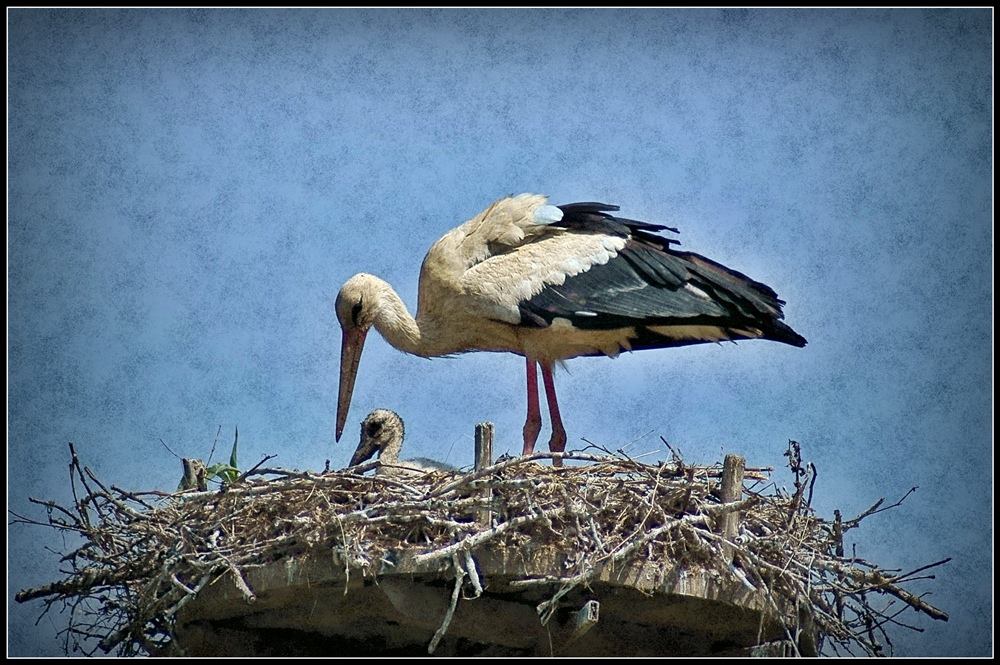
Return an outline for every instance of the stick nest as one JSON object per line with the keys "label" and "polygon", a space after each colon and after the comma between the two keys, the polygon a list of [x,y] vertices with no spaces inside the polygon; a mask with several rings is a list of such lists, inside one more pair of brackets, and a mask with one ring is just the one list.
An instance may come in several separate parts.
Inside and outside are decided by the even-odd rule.
{"label": "stick nest", "polygon": [[[791,441],[787,454],[795,479],[795,493],[788,495],[769,482],[770,469],[746,469],[741,499],[725,504],[720,498],[721,466],[687,466],[675,454],[672,463],[644,464],[622,455],[569,453],[560,456],[571,463],[559,468],[537,463],[555,455],[544,453],[504,460],[478,472],[364,475],[376,462],[324,474],[262,469],[216,491],[129,492],[102,484],[89,469],[81,466],[71,443],[71,474],[75,504],[69,508],[33,499],[48,510],[47,522],[15,515],[14,523],[40,524],[82,536],[82,545],[63,556],[65,580],[17,593],[17,602],[44,598],[46,613],[55,602],[71,608],[69,627],[63,631],[65,651],[114,651],[120,655],[171,653],[175,615],[208,584],[230,574],[247,598],[254,598],[245,571],[296,555],[332,551],[347,573],[376,576],[385,561],[406,550],[416,564],[439,564],[456,572],[456,585],[483,592],[472,551],[487,545],[493,552],[557,549],[565,556],[559,575],[516,580],[512,585],[537,586],[553,593],[537,607],[541,620],[546,622],[564,594],[591,581],[605,567],[656,563],[712,570],[763,594],[766,604],[783,623],[791,644],[802,614],[794,608],[808,607],[823,652],[877,655],[890,653],[889,624],[916,629],[900,622],[897,616],[910,609],[947,621],[946,615],[902,587],[909,581],[933,577],[922,573],[947,559],[908,573],[885,570],[843,551],[843,534],[882,508],[882,500],[853,520],[821,520],[809,507],[814,468],[800,464],[798,445]],[[738,515],[738,526],[726,528],[727,515]]]}

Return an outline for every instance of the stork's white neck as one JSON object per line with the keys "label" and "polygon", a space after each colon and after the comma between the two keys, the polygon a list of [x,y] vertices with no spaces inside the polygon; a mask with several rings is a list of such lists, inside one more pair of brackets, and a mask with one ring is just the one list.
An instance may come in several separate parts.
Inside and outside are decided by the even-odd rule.
{"label": "stork's white neck", "polygon": [[[472,350],[510,350],[515,348],[514,341],[503,336],[503,330],[491,329],[485,337],[481,334],[483,321],[467,315],[476,325],[463,325],[462,310],[455,307],[454,298],[443,297],[438,299],[424,297],[425,284],[434,278],[421,271],[421,299],[418,305],[416,318],[410,314],[400,297],[386,281],[366,273],[354,276],[342,289],[341,294],[350,287],[347,300],[353,303],[364,302],[370,323],[390,345],[401,351],[427,358],[447,355]],[[342,321],[352,314],[338,313]]]}
{"label": "stork's white neck", "polygon": [[426,339],[421,333],[421,329],[417,322],[409,312],[401,299],[388,283],[378,279],[380,283],[376,303],[376,316],[373,325],[386,341],[395,348],[404,352],[422,356],[426,356]]}
{"label": "stork's white neck", "polygon": [[401,435],[396,436],[394,432],[393,435],[379,452],[379,460],[387,464],[397,464],[399,460],[403,440]]}

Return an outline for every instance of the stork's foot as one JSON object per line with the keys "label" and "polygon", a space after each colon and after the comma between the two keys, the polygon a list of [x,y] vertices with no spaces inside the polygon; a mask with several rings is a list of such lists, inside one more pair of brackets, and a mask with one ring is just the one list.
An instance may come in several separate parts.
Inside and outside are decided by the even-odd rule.
{"label": "stork's foot", "polygon": [[[560,427],[558,430],[554,428],[549,443],[549,452],[558,453],[564,452],[567,440],[566,432]],[[557,458],[552,461],[552,466],[561,467],[563,464],[562,459]]]}
{"label": "stork's foot", "polygon": [[535,444],[537,440],[541,427],[541,419],[534,420],[529,417],[523,428],[524,444],[522,455],[529,455],[533,453]]}

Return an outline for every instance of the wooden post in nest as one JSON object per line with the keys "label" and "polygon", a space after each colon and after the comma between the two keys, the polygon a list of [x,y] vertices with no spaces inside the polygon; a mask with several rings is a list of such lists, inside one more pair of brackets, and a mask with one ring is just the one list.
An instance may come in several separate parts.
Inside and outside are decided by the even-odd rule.
{"label": "wooden post in nest", "polygon": [[[727,454],[724,460],[722,477],[721,498],[723,503],[731,503],[742,499],[745,462],[743,457],[732,454]],[[739,531],[740,515],[738,511],[725,513],[722,517],[722,535],[728,540],[735,539]],[[732,546],[724,545],[724,555],[727,562],[731,564],[733,556]]]}
{"label": "wooden post in nest", "polygon": [[[475,470],[479,471],[491,465],[493,459],[492,452],[494,425],[490,422],[476,424],[475,435]],[[491,524],[491,514],[489,508],[483,508],[479,515],[479,521],[482,526],[488,528]],[[487,504],[491,498],[491,490],[488,486],[482,490],[483,498]]]}

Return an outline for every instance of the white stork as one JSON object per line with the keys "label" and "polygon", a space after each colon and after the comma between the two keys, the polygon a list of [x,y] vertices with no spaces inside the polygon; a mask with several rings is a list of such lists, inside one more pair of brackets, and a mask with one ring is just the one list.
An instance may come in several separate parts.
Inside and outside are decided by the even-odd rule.
{"label": "white stork", "polygon": [[762,338],[802,347],[807,341],[783,322],[782,302],[771,288],[703,256],[670,248],[678,242],[655,233],[673,228],[611,216],[619,207],[596,202],[549,206],[545,196],[525,194],[499,200],[480,214],[444,235],[429,249],[421,268],[416,319],[389,284],[365,272],[350,278],[338,292],[335,308],[343,332],[336,437],[339,442],[347,417],[363,344],[372,325],[396,349],[427,358],[473,351],[513,352],[525,357],[527,370],[527,416],[523,431],[523,455],[532,453],[541,425],[536,369],[540,366],[552,424],[550,451],[563,452],[567,438],[559,411],[553,379],[553,363],[578,356],[597,355],[617,356],[622,350],[660,348],[719,341]]}
{"label": "white stork", "polygon": [[349,467],[360,464],[377,454],[381,465],[376,473],[424,473],[432,471],[454,471],[455,467],[426,458],[414,458],[400,461],[399,457],[404,439],[404,424],[399,415],[388,409],[376,409],[369,414],[362,423],[359,444],[349,463]]}

